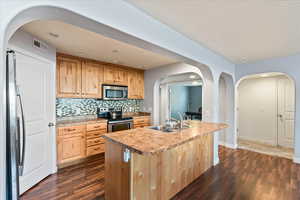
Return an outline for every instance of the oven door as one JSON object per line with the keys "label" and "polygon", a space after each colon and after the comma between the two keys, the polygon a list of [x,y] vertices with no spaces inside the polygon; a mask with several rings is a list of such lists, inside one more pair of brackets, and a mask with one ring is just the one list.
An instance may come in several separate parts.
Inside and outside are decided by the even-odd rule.
{"label": "oven door", "polygon": [[124,100],[128,98],[128,87],[126,86],[117,86],[107,85],[103,85],[103,99],[106,100]]}
{"label": "oven door", "polygon": [[132,120],[125,120],[123,121],[117,121],[109,122],[108,127],[108,132],[112,132],[126,130],[131,129],[133,128],[133,124]]}

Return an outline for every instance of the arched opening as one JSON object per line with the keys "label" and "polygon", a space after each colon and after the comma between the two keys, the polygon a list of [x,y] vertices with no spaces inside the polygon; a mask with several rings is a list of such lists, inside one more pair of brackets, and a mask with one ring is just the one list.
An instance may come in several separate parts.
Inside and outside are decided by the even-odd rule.
{"label": "arched opening", "polygon": [[[212,93],[213,87],[213,81],[210,75],[209,71],[202,66],[202,68],[188,64],[184,63],[176,63],[169,65],[160,67],[160,69],[155,69],[147,71],[148,79],[145,87],[150,89],[147,91],[153,91],[153,100],[149,100],[145,101],[145,106],[149,106],[153,112],[153,124],[158,125],[160,124],[162,118],[160,117],[161,111],[161,91],[160,86],[162,81],[167,77],[181,75],[179,74],[193,73],[197,74],[202,80],[202,120],[207,121],[213,121],[213,111],[214,101]],[[146,100],[146,95],[145,98]]]}
{"label": "arched opening", "polygon": [[264,153],[288,158],[292,159],[294,150],[295,120],[295,83],[289,76],[283,73],[271,72],[269,73],[257,74],[244,77],[238,82],[236,87],[237,91],[237,116],[236,120],[237,124],[237,140],[239,148],[243,148]]}
{"label": "arched opening", "polygon": [[225,123],[229,125],[229,128],[227,129],[222,130],[219,135],[219,144],[223,145],[230,148],[236,148],[236,145],[234,137],[234,83],[233,79],[231,75],[223,72],[220,76],[219,79],[219,121]]}
{"label": "arched opening", "polygon": [[202,98],[203,100],[202,91],[202,80],[200,76],[196,73],[185,73],[183,74],[179,74],[166,77],[160,81],[160,105],[161,109],[160,118],[160,124],[164,124],[168,120],[180,120],[180,114],[184,119],[191,120],[202,120]]}
{"label": "arched opening", "polygon": [[[20,13],[15,17],[11,21],[6,30],[5,39],[5,43],[7,43],[16,30],[21,27],[25,24],[37,20],[57,20],[66,23],[74,25],[117,40],[122,41],[135,46],[168,56],[175,58],[183,62],[192,64],[197,67],[193,70],[200,74],[200,70],[204,74],[206,78],[204,81],[205,86],[204,90],[210,90],[213,80],[211,71],[208,67],[192,60],[176,54],[165,49],[120,31],[94,21],[67,10],[53,7],[41,6],[27,9]],[[212,96],[207,95],[207,98],[205,98],[204,102],[207,102],[205,109],[208,114],[203,117],[208,119],[212,118]],[[54,137],[50,141],[52,147],[51,152],[52,161],[56,162],[56,154],[55,133],[50,135]],[[53,167],[52,172],[55,172],[56,163],[50,163]],[[6,49],[7,45],[3,47]]]}

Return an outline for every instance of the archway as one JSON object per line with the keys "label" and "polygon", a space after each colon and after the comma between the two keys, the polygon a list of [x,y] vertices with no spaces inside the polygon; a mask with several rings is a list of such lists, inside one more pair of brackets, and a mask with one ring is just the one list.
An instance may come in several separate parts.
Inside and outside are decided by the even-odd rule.
{"label": "archway", "polygon": [[223,72],[220,76],[219,79],[219,121],[225,123],[229,125],[229,128],[225,129],[219,133],[219,144],[223,145],[230,148],[236,148],[234,129],[235,129],[234,122],[234,81],[231,75]]}
{"label": "archway", "polygon": [[295,85],[294,80],[284,73],[271,72],[269,73],[257,74],[244,77],[237,82],[236,89],[237,93],[236,97],[237,103],[237,116],[236,120],[238,129],[237,134],[237,140],[239,147],[268,154],[286,157],[291,159],[293,156],[295,128]]}
{"label": "archway", "polygon": [[[6,32],[4,36],[4,45],[2,48],[3,56],[7,47],[7,42],[16,30],[26,23],[36,20],[58,20],[81,27],[117,40],[123,41],[133,45],[166,55],[171,56],[187,63],[193,64],[199,69],[203,70],[207,78],[207,85],[212,87],[212,80],[213,82],[212,74],[209,68],[205,65],[203,65],[195,61],[179,55],[163,48],[125,33],[105,25],[92,20],[86,17],[77,14],[71,11],[61,8],[49,6],[38,6],[34,7],[31,7],[24,10],[13,17],[9,23],[6,28]],[[3,142],[3,148],[4,148],[2,152],[5,152],[5,142]],[[5,126],[2,123],[0,127]],[[3,162],[0,166],[4,166]],[[5,169],[5,167],[1,167],[1,169]],[[3,81],[5,78],[3,75]],[[5,112],[2,113],[5,115]],[[2,121],[5,122],[5,120]],[[3,156],[4,159],[4,153]]]}
{"label": "archway", "polygon": [[169,76],[160,81],[160,116],[159,114],[160,120],[160,124],[165,124],[166,120],[180,120],[180,114],[184,119],[197,120],[202,120],[202,101],[203,97],[202,90],[202,80],[197,73],[192,72],[190,73],[186,73],[174,75]]}

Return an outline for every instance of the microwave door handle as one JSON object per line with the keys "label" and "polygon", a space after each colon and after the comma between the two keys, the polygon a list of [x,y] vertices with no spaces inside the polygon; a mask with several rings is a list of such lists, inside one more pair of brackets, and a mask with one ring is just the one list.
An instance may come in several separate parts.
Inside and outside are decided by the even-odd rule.
{"label": "microwave door handle", "polygon": [[[26,135],[25,122],[23,106],[22,98],[20,92],[19,88],[17,86],[17,96],[19,100],[20,104],[21,117],[22,129],[22,148],[20,157],[19,170],[19,175],[21,176],[23,175],[24,167],[25,158],[26,140]],[[18,124],[20,130],[20,120]],[[20,131],[19,133],[19,139],[21,136]]]}

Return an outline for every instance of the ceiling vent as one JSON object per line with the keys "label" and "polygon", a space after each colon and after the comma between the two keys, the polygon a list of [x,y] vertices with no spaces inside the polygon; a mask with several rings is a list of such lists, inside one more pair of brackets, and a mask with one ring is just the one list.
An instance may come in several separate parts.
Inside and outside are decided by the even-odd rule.
{"label": "ceiling vent", "polygon": [[43,49],[47,49],[48,47],[45,43],[37,39],[33,39],[33,46],[36,48]]}

